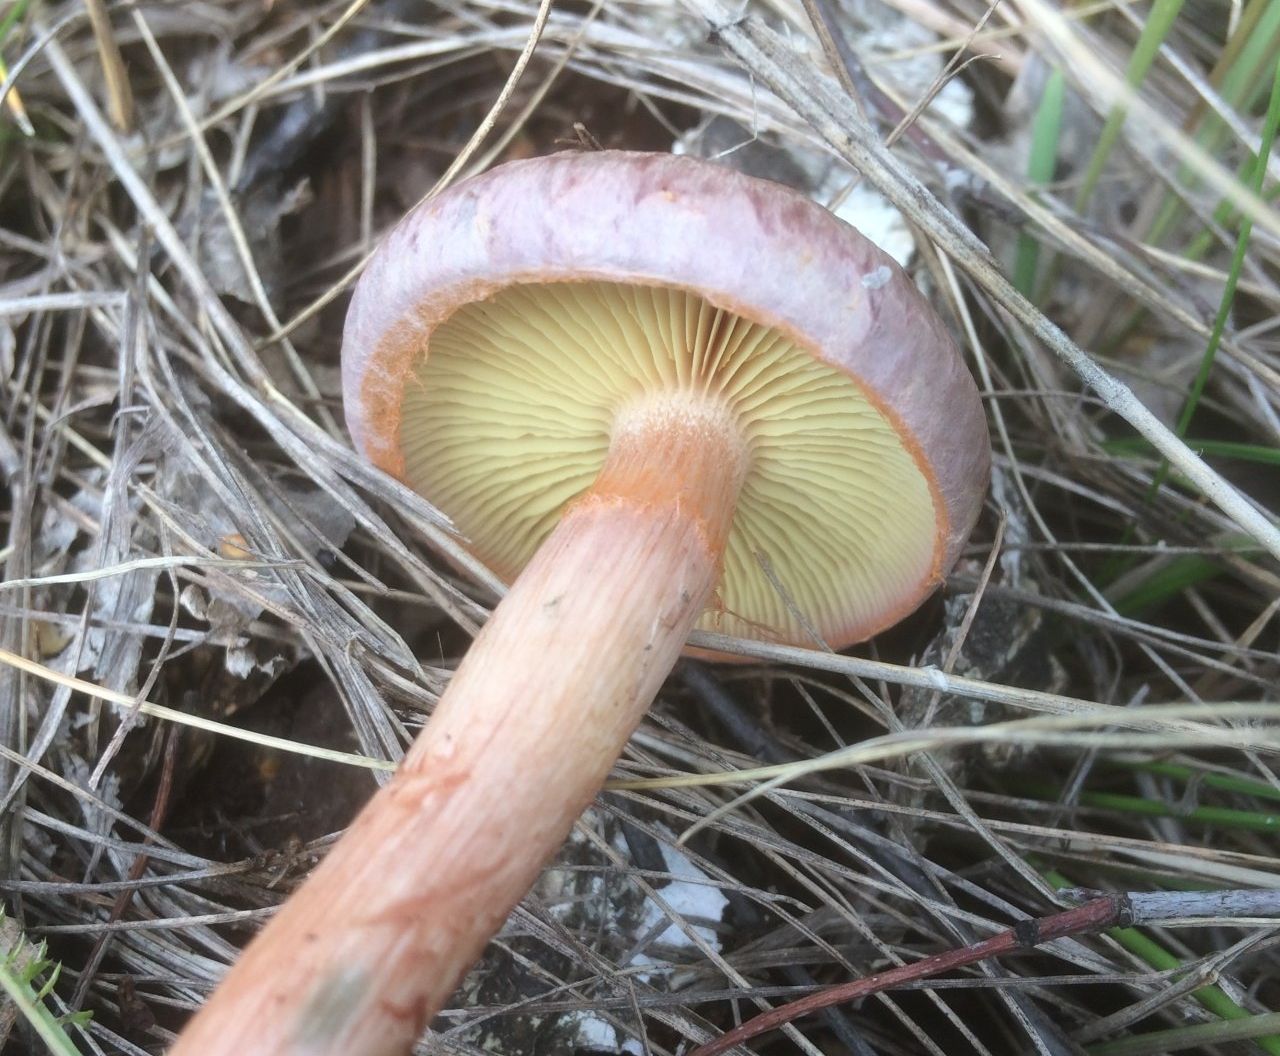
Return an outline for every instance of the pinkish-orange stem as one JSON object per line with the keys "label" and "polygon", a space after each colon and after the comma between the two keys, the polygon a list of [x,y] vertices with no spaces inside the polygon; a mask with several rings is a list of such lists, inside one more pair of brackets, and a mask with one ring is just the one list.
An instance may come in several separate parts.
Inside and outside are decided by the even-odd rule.
{"label": "pinkish-orange stem", "polygon": [[256,938],[178,1041],[170,1056],[386,1056],[407,1052],[591,801],[673,664],[714,586],[747,458],[744,444],[721,407],[690,398],[639,405],[619,414],[605,467],[590,492],[572,506],[496,610],[463,661],[430,721],[391,782],[380,790],[311,877]]}

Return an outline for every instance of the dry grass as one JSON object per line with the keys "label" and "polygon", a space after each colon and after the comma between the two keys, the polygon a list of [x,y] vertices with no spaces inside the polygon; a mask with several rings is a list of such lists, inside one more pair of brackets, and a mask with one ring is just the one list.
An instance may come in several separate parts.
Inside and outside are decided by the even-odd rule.
{"label": "dry grass", "polygon": [[[0,881],[9,915],[65,965],[51,1007],[95,1013],[71,1038],[81,1053],[158,1053],[261,917],[295,885],[418,727],[500,588],[462,549],[442,515],[353,456],[342,430],[336,359],[346,289],[381,232],[418,198],[499,160],[593,137],[609,146],[701,149],[840,198],[861,181],[897,204],[913,226],[915,274],[963,339],[987,400],[997,456],[988,510],[942,598],[853,657],[719,641],[755,664],[678,672],[565,853],[510,922],[422,1051],[566,1052],[614,1037],[634,1052],[669,1053],[789,997],[976,939],[1054,907],[1057,881],[1109,889],[1280,888],[1276,697],[1280,644],[1280,472],[1276,155],[1261,186],[1249,182],[1280,48],[1275,2],[1183,6],[1137,92],[1124,77],[1144,25],[1157,16],[1143,4],[951,0],[767,0],[743,13],[712,0],[535,4],[519,0],[87,4],[29,0],[0,43],[35,135],[6,113],[0,165],[0,465],[5,482],[0,603]],[[1145,1033],[1278,1009],[1276,920],[1220,921],[1081,938],[811,1018],[756,1044],[762,1052],[1066,1053]],[[977,116],[961,128],[925,103],[947,77],[975,98]],[[1108,112],[1129,110],[1093,187],[1083,181]],[[1210,346],[1217,353],[1183,445],[1176,424]],[[699,889],[724,892],[721,919],[697,919]],[[810,19],[832,23],[825,56]]]}

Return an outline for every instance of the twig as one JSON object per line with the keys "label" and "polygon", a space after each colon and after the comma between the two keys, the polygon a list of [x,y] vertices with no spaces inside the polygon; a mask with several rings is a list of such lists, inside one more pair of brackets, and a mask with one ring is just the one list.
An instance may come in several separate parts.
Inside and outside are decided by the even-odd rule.
{"label": "twig", "polygon": [[[1238,922],[1244,918],[1265,918],[1280,917],[1280,890],[1254,890],[1132,892],[1124,896],[1127,901],[1127,911],[1131,918],[1126,924],[1186,922],[1191,921]],[[1058,892],[1059,896],[1069,901],[1084,903],[1105,896],[1102,892],[1087,888],[1064,888]]]}
{"label": "twig", "polygon": [[[147,826],[159,832],[168,816],[181,737],[181,727],[175,726],[167,730],[160,778]],[[73,995],[69,1003],[71,1008],[78,1011],[83,1005],[110,941],[111,930],[104,930],[97,939],[82,969]],[[126,885],[117,895],[107,916],[106,924],[113,924],[121,918],[137,893],[136,883],[146,874],[150,859],[144,851],[135,856],[126,877]],[[152,842],[148,835],[143,841],[144,846]]]}
{"label": "twig", "polygon": [[1049,916],[1028,919],[987,940],[927,957],[915,962],[828,989],[764,1013],[694,1051],[689,1056],[713,1056],[807,1014],[921,980],[989,958],[1034,947],[1059,938],[1097,932],[1113,926],[1130,927],[1138,924],[1190,919],[1239,922],[1243,918],[1280,916],[1280,890],[1244,890],[1209,892],[1104,893],[1076,887],[1059,892],[1068,901],[1081,900],[1083,904]]}
{"label": "twig", "polygon": [[1027,919],[987,940],[927,957],[915,962],[844,984],[779,1007],[752,1019],[715,1040],[694,1050],[689,1056],[717,1056],[744,1042],[818,1010],[869,996],[906,983],[910,983],[1007,953],[1030,949],[1058,938],[1098,931],[1119,924],[1130,923],[1127,896],[1110,894],[1074,908],[1044,917]]}

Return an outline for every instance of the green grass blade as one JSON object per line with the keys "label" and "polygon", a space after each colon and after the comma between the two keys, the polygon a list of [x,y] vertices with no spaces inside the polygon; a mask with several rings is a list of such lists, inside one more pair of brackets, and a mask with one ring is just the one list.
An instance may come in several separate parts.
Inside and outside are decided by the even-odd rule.
{"label": "green grass blade", "polygon": [[1105,762],[1107,766],[1166,777],[1185,783],[1195,782],[1199,785],[1221,791],[1273,800],[1280,800],[1280,789],[1261,781],[1213,772],[1207,772],[1184,765],[1164,762],[1123,760],[1112,759]]}
{"label": "green grass blade", "polygon": [[[1241,220],[1240,228],[1227,278],[1209,341],[1190,391],[1176,423],[1175,432],[1181,438],[1185,436],[1211,372],[1226,324],[1230,316],[1240,275],[1247,252],[1253,224],[1249,218],[1245,217]],[[1280,64],[1278,62],[1272,78],[1271,93],[1260,142],[1260,150],[1254,162],[1248,187],[1256,193],[1260,193],[1280,120]],[[1162,460],[1148,495],[1148,501],[1161,486],[1169,471],[1168,462]]]}
{"label": "green grass blade", "polygon": [[[1188,439],[1186,444],[1199,454],[1208,456],[1234,459],[1268,465],[1280,466],[1280,448],[1236,442],[1205,439]],[[1125,438],[1103,442],[1102,447],[1107,453],[1121,457],[1153,454],[1153,449],[1144,438]]]}
{"label": "green grass blade", "polygon": [[[1241,223],[1238,238],[1211,337],[1192,388],[1178,421],[1177,430],[1179,437],[1184,437],[1202,394],[1214,361],[1233,304],[1240,275],[1246,255],[1253,225],[1249,218],[1243,217]],[[1249,183],[1249,188],[1260,195],[1270,155],[1280,123],[1280,62],[1273,72],[1271,94],[1261,137],[1259,154],[1255,160]],[[1280,11],[1280,4],[1275,4],[1276,11]]]}
{"label": "green grass blade", "polygon": [[[1125,73],[1126,82],[1136,90],[1141,86],[1163,43],[1182,8],[1184,0],[1156,0],[1136,44]],[[1075,210],[1083,213],[1094,191],[1123,127],[1127,111],[1122,105],[1116,105],[1108,114],[1086,171],[1075,197]]]}
{"label": "green grass blade", "polygon": [[9,34],[18,21],[24,17],[28,6],[28,0],[19,0],[11,5],[0,20],[0,45],[7,40]]}
{"label": "green grass blade", "polygon": [[[1280,48],[1280,5],[1271,0],[1259,0],[1241,21],[1228,47],[1230,58],[1224,57],[1213,79],[1224,102],[1239,112],[1247,112],[1255,103],[1266,84],[1265,70],[1274,64]],[[1158,245],[1183,213],[1183,203],[1174,191],[1168,190],[1161,208],[1147,233],[1147,241]],[[1196,133],[1196,142],[1209,153],[1219,149],[1228,127],[1215,113],[1208,113]],[[1194,179],[1187,168],[1178,172],[1177,181],[1181,186],[1194,186]],[[1221,203],[1219,210],[1230,216],[1234,211],[1229,203]]]}
{"label": "green grass blade", "polygon": [[[1065,95],[1065,79],[1060,69],[1055,69],[1048,78],[1032,126],[1032,141],[1027,173],[1029,185],[1033,187],[1048,184],[1054,177]],[[1019,232],[1013,271],[1013,281],[1018,290],[1028,297],[1032,296],[1039,260],[1039,242],[1029,231]]]}
{"label": "green grass blade", "polygon": [[[1075,802],[1082,806],[1138,816],[1176,818],[1181,821],[1219,828],[1271,833],[1280,832],[1280,814],[1274,814],[1211,806],[1200,806],[1185,810],[1167,802],[1121,793],[1086,791],[1077,796]],[[1015,790],[1048,802],[1061,803],[1061,791],[1049,784],[1034,782],[1016,782],[1013,786]]]}
{"label": "green grass blade", "polygon": [[[1202,396],[1222,342],[1222,335],[1231,316],[1231,307],[1235,302],[1235,289],[1240,281],[1240,272],[1244,267],[1244,258],[1249,249],[1249,237],[1253,232],[1253,221],[1246,216],[1240,220],[1240,231],[1235,240],[1235,248],[1211,332],[1194,380],[1174,428],[1180,439],[1186,435]],[[1255,192],[1261,192],[1277,129],[1280,125],[1280,62],[1271,78],[1271,99],[1267,106],[1267,115],[1262,124],[1262,136],[1248,186]],[[1147,492],[1147,503],[1151,502],[1169,474],[1169,462],[1162,460]]]}
{"label": "green grass blade", "polygon": [[1220,574],[1222,569],[1219,563],[1198,555],[1181,555],[1174,558],[1120,596],[1112,600],[1116,610],[1124,615],[1131,616],[1144,612],[1192,587],[1204,582]]}

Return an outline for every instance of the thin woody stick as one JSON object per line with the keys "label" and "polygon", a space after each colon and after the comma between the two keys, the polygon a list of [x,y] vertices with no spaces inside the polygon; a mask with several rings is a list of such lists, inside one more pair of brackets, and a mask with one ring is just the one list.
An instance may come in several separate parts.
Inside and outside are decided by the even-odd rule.
{"label": "thin woody stick", "polygon": [[921,960],[844,984],[779,1007],[756,1017],[692,1052],[689,1056],[717,1056],[751,1039],[818,1010],[848,1002],[1011,952],[1031,949],[1043,943],[1067,936],[1096,931],[1127,921],[1125,896],[1114,895],[1096,899],[1078,907],[1045,917],[1028,919],[984,941],[930,956]]}
{"label": "thin woody stick", "polygon": [[1033,948],[1056,939],[1139,923],[1280,916],[1280,890],[1240,890],[1209,892],[1104,893],[1084,888],[1069,888],[1058,893],[1068,900],[1088,899],[1082,905],[1047,916],[1019,921],[1015,926],[981,942],[926,957],[918,961],[830,988],[763,1013],[692,1052],[688,1056],[717,1056],[742,1043],[822,1009],[852,1001],[994,957]]}

